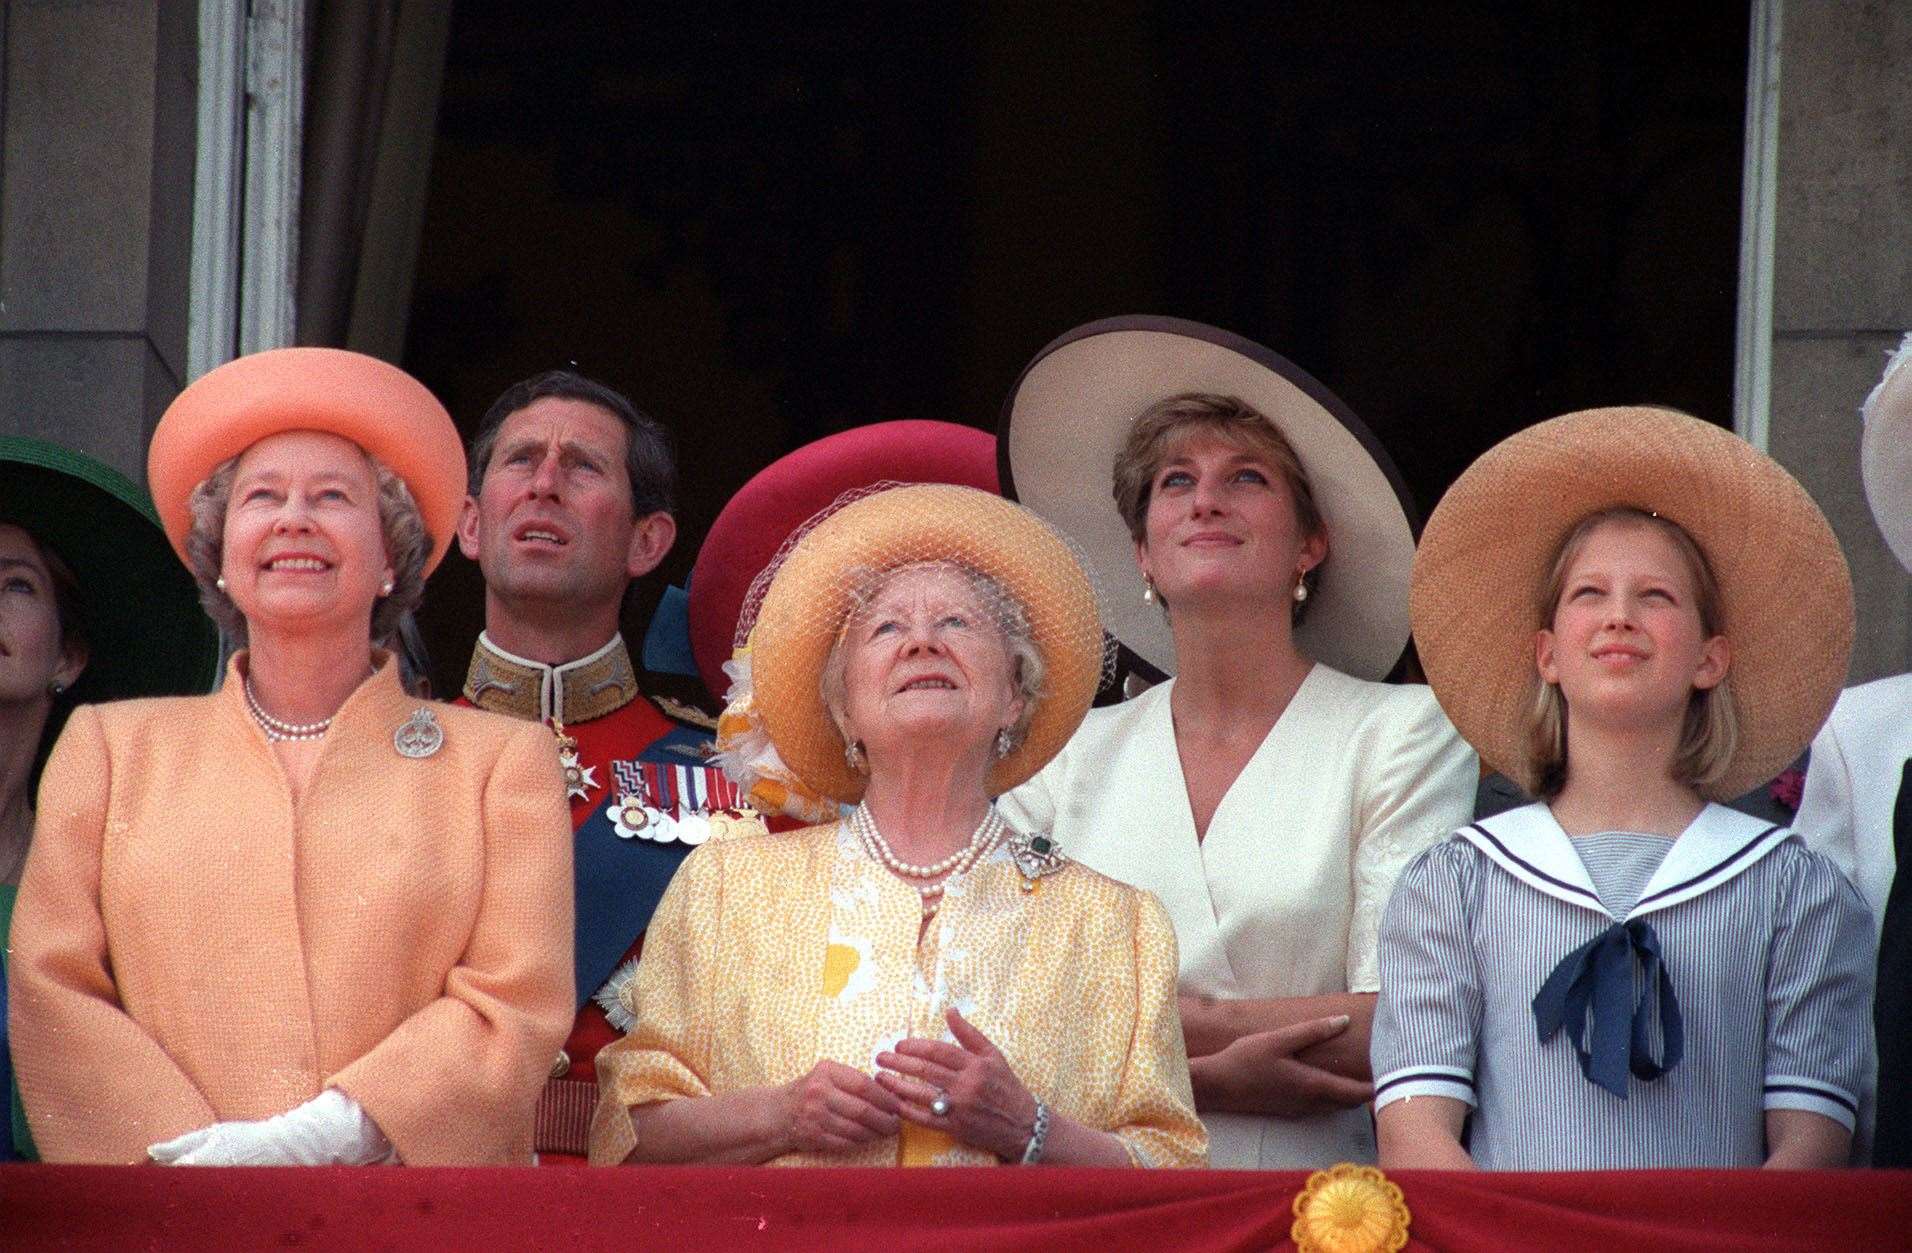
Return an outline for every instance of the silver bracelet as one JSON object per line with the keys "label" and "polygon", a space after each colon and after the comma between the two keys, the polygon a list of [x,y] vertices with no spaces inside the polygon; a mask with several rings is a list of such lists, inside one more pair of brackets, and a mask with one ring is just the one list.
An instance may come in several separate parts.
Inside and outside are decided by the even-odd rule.
{"label": "silver bracelet", "polygon": [[1036,1098],[1036,1107],[1032,1131],[1020,1161],[1020,1165],[1030,1165],[1039,1163],[1042,1157],[1044,1146],[1050,1123],[1050,1109],[1040,1098]]}

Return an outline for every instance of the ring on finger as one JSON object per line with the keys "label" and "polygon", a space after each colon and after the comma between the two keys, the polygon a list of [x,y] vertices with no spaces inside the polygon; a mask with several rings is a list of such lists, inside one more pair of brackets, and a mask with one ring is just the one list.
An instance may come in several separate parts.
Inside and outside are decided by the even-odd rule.
{"label": "ring on finger", "polygon": [[929,1108],[931,1113],[938,1117],[944,1117],[950,1113],[951,1105],[947,1091],[938,1087],[935,1096],[930,1103]]}

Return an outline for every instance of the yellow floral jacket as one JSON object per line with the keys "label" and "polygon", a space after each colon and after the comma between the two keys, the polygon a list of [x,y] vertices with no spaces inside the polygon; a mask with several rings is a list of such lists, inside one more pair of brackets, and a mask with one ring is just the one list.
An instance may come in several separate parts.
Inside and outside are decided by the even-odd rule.
{"label": "yellow floral jacket", "polygon": [[[621,1162],[636,1144],[628,1108],[667,1099],[704,1096],[794,1081],[824,1057],[872,1074],[875,1055],[906,1037],[949,1039],[944,1011],[953,1005],[996,1044],[1024,1084],[1059,1113],[1120,1137],[1138,1166],[1200,1166],[1206,1163],[1206,1136],[1194,1110],[1176,1000],[1177,949],[1167,916],[1154,897],[1073,863],[1027,884],[1002,844],[947,886],[943,905],[918,942],[921,907],[915,889],[872,861],[840,823],[708,844],[680,867],[652,921],[638,971],[626,994],[636,1022],[628,1035],[599,1053],[601,1095],[589,1145],[593,1163]],[[774,1165],[994,1164],[994,1156],[907,1123],[902,1136],[845,1154],[791,1154]]]}

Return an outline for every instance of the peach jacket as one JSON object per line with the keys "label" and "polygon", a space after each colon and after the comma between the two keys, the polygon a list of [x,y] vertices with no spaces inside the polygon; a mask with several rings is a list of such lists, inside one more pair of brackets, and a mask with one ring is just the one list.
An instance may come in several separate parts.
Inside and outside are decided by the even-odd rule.
{"label": "peach jacket", "polygon": [[[336,1087],[357,1099],[410,1165],[528,1163],[535,1102],[573,1016],[571,829],[551,732],[544,726],[409,697],[383,655],[378,669],[341,707],[297,804],[272,749],[246,710],[236,658],[222,690],[210,696],[129,701],[75,710],[44,771],[35,834],[13,919],[10,1012],[15,1067],[32,1130],[45,1161],[142,1163],[148,1145],[215,1121],[264,1119]],[[423,707],[443,730],[442,747],[423,759],[399,754],[393,734]]]}

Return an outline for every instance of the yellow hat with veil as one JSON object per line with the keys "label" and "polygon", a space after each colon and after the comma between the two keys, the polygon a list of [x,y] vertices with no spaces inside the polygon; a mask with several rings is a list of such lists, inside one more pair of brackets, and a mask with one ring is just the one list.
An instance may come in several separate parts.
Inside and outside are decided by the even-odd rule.
{"label": "yellow hat with veil", "polygon": [[825,704],[819,677],[851,611],[872,588],[897,569],[920,564],[949,564],[986,577],[1006,592],[1006,611],[1020,616],[1044,662],[1044,680],[1024,737],[990,769],[987,786],[993,796],[1029,779],[1058,752],[1079,724],[1105,674],[1109,659],[1090,579],[1068,542],[1029,510],[988,492],[946,484],[885,485],[845,495],[798,530],[753,585],[740,616],[737,641],[748,672],[733,687],[718,741],[725,769],[758,796],[794,789],[779,807],[812,821],[834,816],[835,804],[859,801],[867,781],[846,762],[844,741]]}

